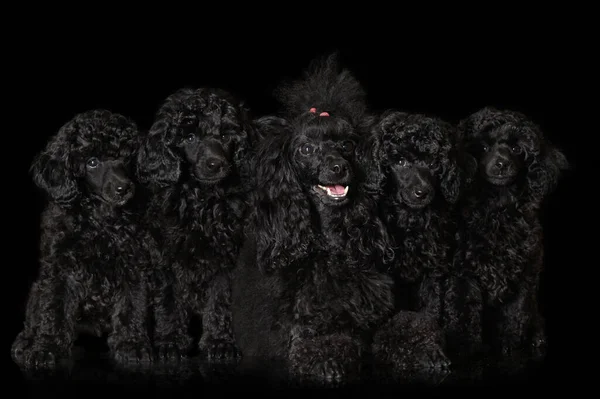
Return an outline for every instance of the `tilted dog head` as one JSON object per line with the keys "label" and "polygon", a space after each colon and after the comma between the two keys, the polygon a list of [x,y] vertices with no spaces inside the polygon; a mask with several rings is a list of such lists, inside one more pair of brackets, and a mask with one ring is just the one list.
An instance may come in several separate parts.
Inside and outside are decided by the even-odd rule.
{"label": "tilted dog head", "polygon": [[353,247],[345,253],[356,251],[366,254],[385,249],[385,238],[372,209],[366,203],[361,186],[361,174],[358,169],[356,150],[366,132],[364,127],[365,113],[364,91],[348,70],[339,70],[335,55],[315,61],[303,78],[281,86],[276,93],[285,110],[282,117],[263,117],[256,124],[266,137],[256,148],[256,169],[257,188],[254,214],[251,218],[257,229],[257,249],[259,264],[271,269],[277,269],[311,253],[315,235],[324,239],[320,243],[336,250],[343,246]]}
{"label": "tilted dog head", "polygon": [[83,195],[100,200],[111,205],[120,206],[125,204],[134,196],[135,186],[132,176],[139,136],[136,124],[130,119],[122,115],[99,109],[80,113],[60,128],[48,143],[45,149],[35,158],[31,168],[35,184],[46,192],[51,200],[63,205],[71,205]]}
{"label": "tilted dog head", "polygon": [[383,114],[373,131],[377,143],[372,154],[374,159],[370,167],[376,167],[376,173],[379,174],[388,194],[395,196],[397,201],[415,209],[421,209],[432,203],[438,196],[449,203],[456,203],[460,193],[462,173],[454,144],[454,131],[452,125],[440,119],[420,114],[412,114],[396,111],[391,111]]}
{"label": "tilted dog head", "polygon": [[249,146],[249,123],[247,117],[247,112],[242,103],[223,90],[203,88],[197,89],[183,88],[169,96],[160,108],[139,155],[138,162],[138,173],[141,183],[152,184],[160,187],[174,184],[182,178],[206,185],[214,185],[224,181],[230,176],[242,173],[243,168],[242,161]]}
{"label": "tilted dog head", "polygon": [[554,188],[561,172],[569,168],[565,155],[545,138],[541,129],[523,114],[515,111],[495,109],[491,107],[486,107],[464,119],[459,124],[459,137],[466,151],[477,160],[479,180],[496,187],[519,187],[528,188],[529,193],[540,199]]}

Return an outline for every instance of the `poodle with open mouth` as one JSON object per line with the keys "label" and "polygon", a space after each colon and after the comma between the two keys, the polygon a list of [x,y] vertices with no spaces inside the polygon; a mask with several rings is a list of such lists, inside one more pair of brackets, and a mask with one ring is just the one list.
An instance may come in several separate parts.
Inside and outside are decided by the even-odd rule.
{"label": "poodle with open mouth", "polygon": [[234,280],[234,325],[245,355],[260,357],[284,359],[293,377],[321,380],[343,380],[358,372],[368,346],[365,336],[393,309],[392,280],[376,266],[390,260],[391,250],[385,229],[377,214],[376,202],[367,195],[355,154],[370,121],[367,115],[363,89],[348,70],[339,70],[336,54],[325,59],[315,61],[302,79],[280,86],[278,97],[285,108],[283,117],[263,117],[260,121],[265,138],[258,144],[254,161],[256,176],[253,209],[249,216],[248,241]]}

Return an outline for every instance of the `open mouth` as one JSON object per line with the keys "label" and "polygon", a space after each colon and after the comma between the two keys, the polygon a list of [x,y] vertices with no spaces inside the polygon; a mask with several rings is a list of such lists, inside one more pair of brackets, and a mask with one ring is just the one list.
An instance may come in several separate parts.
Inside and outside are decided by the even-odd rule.
{"label": "open mouth", "polygon": [[316,185],[315,188],[316,191],[320,191],[324,193],[329,197],[336,200],[340,200],[346,197],[348,192],[349,186],[339,185]]}

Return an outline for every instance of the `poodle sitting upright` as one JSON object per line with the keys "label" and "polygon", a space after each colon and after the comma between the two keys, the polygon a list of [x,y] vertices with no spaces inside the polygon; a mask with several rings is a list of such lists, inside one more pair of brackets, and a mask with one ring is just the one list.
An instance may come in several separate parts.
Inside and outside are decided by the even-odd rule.
{"label": "poodle sitting upright", "polygon": [[153,337],[158,356],[163,360],[176,359],[183,355],[189,354],[196,336],[192,327],[197,318],[202,328],[198,349],[210,359],[234,359],[240,356],[231,327],[230,292],[230,272],[236,261],[243,234],[243,221],[246,211],[246,195],[250,182],[246,157],[254,136],[248,111],[242,102],[223,90],[204,88],[182,88],[169,96],[161,106],[139,154],[138,165],[138,176],[151,195],[147,211],[148,221],[164,249],[165,262],[157,273],[154,300],[155,327]]}
{"label": "poodle sitting upright", "polygon": [[549,142],[539,127],[521,113],[486,107],[459,122],[460,143],[477,161],[477,172],[462,205],[461,218],[463,237],[457,256],[457,266],[468,290],[464,291],[459,299],[464,310],[453,331],[457,341],[468,353],[491,346],[494,352],[507,354],[520,348],[533,349],[545,346],[545,329],[537,298],[543,264],[543,243],[542,228],[538,214],[543,200],[555,187],[562,172],[569,168],[565,155]]}
{"label": "poodle sitting upright", "polygon": [[105,110],[91,110],[77,115],[60,129],[34,161],[31,167],[35,184],[46,193],[50,201],[42,215],[41,264],[37,279],[32,285],[27,302],[24,328],[13,343],[12,352],[16,360],[34,366],[52,365],[61,359],[68,358],[77,333],[83,331],[92,332],[98,335],[108,332],[108,345],[112,355],[118,361],[151,361],[151,345],[148,333],[148,274],[154,263],[159,261],[159,253],[149,233],[143,229],[136,208],[136,185],[133,176],[139,137],[136,124],[124,116]]}
{"label": "poodle sitting upright", "polygon": [[373,130],[374,134],[367,169],[378,176],[380,183],[379,201],[381,214],[393,241],[396,254],[394,265],[390,272],[394,276],[396,307],[399,313],[376,334],[374,342],[375,362],[390,363],[397,369],[407,367],[445,367],[450,363],[444,352],[445,339],[442,329],[446,318],[455,316],[445,303],[445,295],[453,290],[450,271],[456,231],[454,209],[461,191],[465,174],[454,144],[455,136],[454,128],[451,124],[432,116],[394,111],[389,111],[383,114]]}
{"label": "poodle sitting upright", "polygon": [[277,94],[286,111],[284,117],[262,118],[263,132],[269,132],[256,150],[256,182],[255,201],[249,222],[247,263],[237,267],[234,292],[234,324],[245,355],[285,360],[291,376],[312,379],[343,379],[357,373],[366,348],[365,335],[390,313],[393,307],[392,280],[376,267],[392,256],[385,230],[376,212],[376,203],[362,191],[355,150],[365,132],[366,111],[363,89],[348,70],[339,71],[336,55],[312,64],[303,79],[281,86]]}

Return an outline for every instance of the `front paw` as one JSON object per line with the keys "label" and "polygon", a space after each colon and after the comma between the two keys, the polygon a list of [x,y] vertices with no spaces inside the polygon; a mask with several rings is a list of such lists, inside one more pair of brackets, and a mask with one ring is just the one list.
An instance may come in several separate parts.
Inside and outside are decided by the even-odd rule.
{"label": "front paw", "polygon": [[184,352],[180,350],[177,346],[171,343],[161,343],[156,345],[156,356],[159,361],[178,361],[182,359],[184,355]]}
{"label": "front paw", "polygon": [[450,368],[451,362],[446,355],[445,355],[440,347],[434,347],[416,351],[417,357],[417,365],[421,367],[426,369],[441,370],[446,370]]}
{"label": "front paw", "polygon": [[29,348],[23,348],[23,357],[25,362],[28,366],[37,367],[51,368],[56,366],[59,360],[70,357],[70,351],[53,343],[47,342],[34,342]]}
{"label": "front paw", "polygon": [[207,359],[212,361],[221,360],[236,360],[241,358],[241,352],[238,348],[233,342],[225,340],[217,339],[209,339],[204,342],[201,349],[206,355]]}
{"label": "front paw", "polygon": [[152,354],[149,346],[145,344],[136,343],[130,342],[124,342],[117,344],[113,350],[112,356],[116,362],[126,364],[135,363],[150,363],[152,359]]}
{"label": "front paw", "polygon": [[30,337],[25,336],[23,333],[19,333],[15,339],[11,347],[11,355],[14,360],[18,362],[24,360],[24,356],[27,348],[31,345],[32,341]]}

